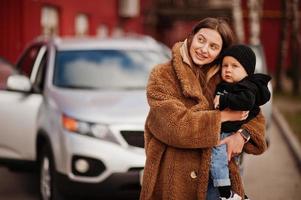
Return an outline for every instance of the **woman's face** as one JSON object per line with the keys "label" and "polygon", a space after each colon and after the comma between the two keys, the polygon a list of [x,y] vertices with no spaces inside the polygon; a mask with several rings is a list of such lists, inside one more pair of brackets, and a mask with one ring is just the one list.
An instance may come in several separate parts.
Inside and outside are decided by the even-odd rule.
{"label": "woman's face", "polygon": [[215,60],[221,51],[223,45],[221,35],[215,30],[208,28],[201,28],[193,37],[193,39],[190,48],[190,54],[194,63],[198,65],[203,65],[208,64]]}

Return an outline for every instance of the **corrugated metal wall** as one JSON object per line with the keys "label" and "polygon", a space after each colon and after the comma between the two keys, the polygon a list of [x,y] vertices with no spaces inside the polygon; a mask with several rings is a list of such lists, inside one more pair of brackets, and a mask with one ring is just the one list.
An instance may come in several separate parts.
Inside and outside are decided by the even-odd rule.
{"label": "corrugated metal wall", "polygon": [[22,34],[23,32],[23,14],[22,9],[23,1],[21,0],[1,0],[0,3],[0,56],[5,58],[11,61],[15,61],[24,43]]}
{"label": "corrugated metal wall", "polygon": [[[89,35],[96,35],[97,29],[100,25],[105,25],[108,29],[110,35],[115,27],[120,26],[127,32],[134,32],[143,33],[143,16],[140,10],[140,15],[136,17],[122,18],[119,16],[118,5],[119,0],[88,0],[90,1],[82,0],[4,0],[0,0],[0,57],[3,57],[12,62],[15,63],[20,54],[26,45],[36,37],[42,34],[43,30],[41,26],[41,11],[44,6],[51,6],[56,8],[59,13],[59,35],[64,36],[74,36],[75,32],[75,17],[80,13],[86,14],[89,18]],[[147,0],[139,0],[143,2]]]}

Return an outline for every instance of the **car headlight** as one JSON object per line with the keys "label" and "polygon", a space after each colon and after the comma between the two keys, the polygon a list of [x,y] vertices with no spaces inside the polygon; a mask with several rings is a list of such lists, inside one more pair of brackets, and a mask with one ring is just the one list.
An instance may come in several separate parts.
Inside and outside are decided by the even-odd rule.
{"label": "car headlight", "polygon": [[75,119],[65,115],[62,115],[62,125],[64,129],[70,132],[77,133],[79,134],[93,137],[108,141],[119,144],[118,140],[115,138],[113,134],[110,130],[107,124],[98,124],[81,121]]}

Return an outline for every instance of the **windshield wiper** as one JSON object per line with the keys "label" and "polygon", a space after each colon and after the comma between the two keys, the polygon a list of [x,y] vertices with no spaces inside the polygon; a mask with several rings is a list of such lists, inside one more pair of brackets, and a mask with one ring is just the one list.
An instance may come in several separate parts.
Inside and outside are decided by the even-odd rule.
{"label": "windshield wiper", "polygon": [[144,87],[121,87],[117,89],[128,90],[141,90],[146,88]]}
{"label": "windshield wiper", "polygon": [[56,86],[61,88],[76,89],[84,89],[91,90],[102,89],[98,87],[87,86],[83,86],[69,85],[62,85],[64,86],[60,85],[58,85]]}
{"label": "windshield wiper", "polygon": [[62,88],[75,89],[79,89],[96,90],[142,90],[146,88],[141,86],[139,87],[140,86],[135,87],[131,86],[127,87],[121,86],[123,87],[101,87],[85,86],[69,85],[57,85],[55,86]]}

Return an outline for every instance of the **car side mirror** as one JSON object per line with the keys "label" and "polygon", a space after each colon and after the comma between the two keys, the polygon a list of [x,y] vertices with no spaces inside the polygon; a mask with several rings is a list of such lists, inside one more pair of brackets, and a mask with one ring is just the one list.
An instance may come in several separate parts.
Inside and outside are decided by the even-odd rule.
{"label": "car side mirror", "polygon": [[7,80],[7,89],[10,90],[24,92],[30,92],[32,88],[32,85],[29,78],[23,75],[15,74],[10,76],[9,76]]}

